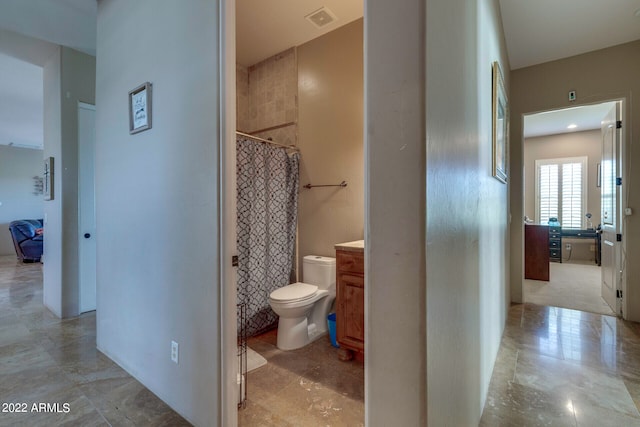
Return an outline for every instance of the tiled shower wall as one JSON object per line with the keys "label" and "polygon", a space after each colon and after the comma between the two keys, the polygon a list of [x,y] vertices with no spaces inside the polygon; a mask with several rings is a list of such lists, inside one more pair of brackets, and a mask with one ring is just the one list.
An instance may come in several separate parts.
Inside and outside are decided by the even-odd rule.
{"label": "tiled shower wall", "polygon": [[236,66],[236,104],[237,130],[246,133],[250,132],[249,111],[249,73],[247,68],[238,64]]}
{"label": "tiled shower wall", "polygon": [[297,62],[296,49],[291,48],[252,66],[246,68],[240,65],[236,67],[237,89],[237,126],[239,130],[264,138],[272,138],[274,142],[289,145],[297,145],[298,87]]}

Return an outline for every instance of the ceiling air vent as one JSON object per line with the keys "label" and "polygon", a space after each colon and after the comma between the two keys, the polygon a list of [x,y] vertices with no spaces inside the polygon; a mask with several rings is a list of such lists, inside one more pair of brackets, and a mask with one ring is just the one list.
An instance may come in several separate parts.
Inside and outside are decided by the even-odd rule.
{"label": "ceiling air vent", "polygon": [[331,23],[338,19],[337,18],[334,13],[327,8],[323,6],[323,7],[311,13],[304,18],[306,19],[318,28],[322,28]]}

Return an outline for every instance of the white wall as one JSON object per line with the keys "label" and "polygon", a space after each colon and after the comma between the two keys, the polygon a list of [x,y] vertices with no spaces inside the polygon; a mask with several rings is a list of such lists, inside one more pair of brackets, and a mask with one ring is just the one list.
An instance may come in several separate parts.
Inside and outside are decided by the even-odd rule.
{"label": "white wall", "polygon": [[467,426],[479,424],[508,308],[508,187],[491,176],[491,139],[492,61],[500,61],[508,87],[509,71],[497,0],[451,2],[439,0],[415,1],[392,2],[369,0],[365,9],[365,96],[366,222],[365,227],[367,320],[365,382],[367,402],[366,426],[402,425]]}
{"label": "white wall", "polygon": [[427,1],[426,50],[426,71],[427,193],[426,266],[427,288],[427,356],[428,424],[435,426],[465,426],[478,425],[483,408],[509,304],[506,280],[508,276],[508,186],[492,177],[492,61],[500,61],[508,89],[509,85],[509,68],[499,10],[498,0],[472,0],[453,2],[442,0]]}
{"label": "white wall", "polygon": [[54,191],[53,200],[44,202],[45,225],[47,233],[44,243],[45,262],[43,271],[44,281],[44,304],[56,315],[62,317],[75,316],[79,314],[78,253],[78,164],[77,102],[84,102],[90,104],[95,104],[95,57],[64,47],[59,47],[44,65],[44,157],[54,157]]}
{"label": "white wall", "polygon": [[365,426],[422,426],[426,424],[425,266],[425,165],[424,98],[425,94],[424,51],[425,8],[422,0],[406,0],[399,2],[384,0],[366,1],[364,25],[365,63],[365,234],[365,397],[366,401]]}
{"label": "white wall", "polygon": [[11,221],[19,219],[43,219],[43,194],[34,194],[34,183],[33,176],[42,176],[43,166],[43,151],[38,149],[19,148],[0,145],[0,231],[0,255],[15,255],[15,250],[8,228]]}
{"label": "white wall", "polygon": [[43,268],[43,303],[57,316],[62,317],[62,264],[63,260],[62,247],[62,226],[61,181],[57,176],[61,165],[62,141],[61,84],[61,46],[56,46],[55,50],[44,65],[43,75],[44,79],[44,157],[54,157],[54,171],[53,200],[44,202],[44,214],[45,226],[47,235],[44,241],[44,256],[45,264]]}
{"label": "white wall", "polygon": [[[218,2],[211,0],[192,0],[187,8],[181,1],[127,0],[101,0],[98,5],[96,148],[97,248],[97,342],[100,349],[191,422],[197,425],[220,425],[221,397],[220,351],[219,250],[221,237],[219,227],[219,130]],[[128,92],[146,80],[153,84],[153,128],[132,136],[128,130]],[[170,340],[176,340],[180,346],[179,365],[170,360]]]}

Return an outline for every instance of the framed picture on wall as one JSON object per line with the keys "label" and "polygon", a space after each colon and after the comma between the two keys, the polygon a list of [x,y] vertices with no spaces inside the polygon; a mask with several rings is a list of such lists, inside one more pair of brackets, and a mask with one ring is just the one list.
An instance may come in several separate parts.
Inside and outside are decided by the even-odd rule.
{"label": "framed picture on wall", "polygon": [[152,127],[152,83],[146,82],[129,92],[129,114],[130,134],[133,134],[147,130]]}
{"label": "framed picture on wall", "polygon": [[504,183],[507,183],[508,173],[507,169],[508,153],[508,126],[509,114],[508,103],[501,69],[499,64],[496,60],[492,66],[492,91],[493,89],[492,101],[492,173],[495,178]]}

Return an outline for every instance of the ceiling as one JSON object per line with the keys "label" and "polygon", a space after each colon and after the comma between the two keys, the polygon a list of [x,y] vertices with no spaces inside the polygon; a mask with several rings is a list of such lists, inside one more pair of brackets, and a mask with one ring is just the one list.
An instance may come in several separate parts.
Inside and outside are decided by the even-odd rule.
{"label": "ceiling", "polygon": [[[3,0],[0,4],[0,73],[0,144],[14,143],[42,147],[42,115],[27,112],[42,112],[42,98],[37,99],[32,89],[42,87],[42,76],[26,62],[17,60],[11,49],[6,49],[8,34],[17,34],[66,46],[94,55],[96,50],[96,22],[97,2],[93,0]],[[499,0],[511,70],[640,39],[640,18],[634,15],[640,8],[640,0]],[[297,46],[361,17],[363,13],[363,0],[236,0],[237,28],[237,62],[245,66],[252,65],[292,46]],[[325,5],[338,18],[320,30],[304,18]],[[16,100],[15,88],[22,88],[23,101]],[[552,113],[541,117],[542,121],[554,122]],[[551,125],[551,132],[558,132],[562,125]],[[28,61],[40,65],[45,61],[41,59]],[[589,126],[599,127],[599,118]],[[564,123],[564,118],[555,120]]]}
{"label": "ceiling", "polygon": [[[247,66],[253,65],[267,58],[283,51],[293,46],[298,46],[304,43],[336,29],[363,16],[363,0],[306,0],[302,1],[290,0],[236,0],[236,38],[237,62],[242,65]],[[319,29],[304,17],[325,6],[336,16],[336,20]]]}
{"label": "ceiling", "polygon": [[640,17],[633,15],[640,7],[640,0],[499,0],[511,70],[580,54],[640,39]]}
{"label": "ceiling", "polygon": [[[596,129],[600,129],[602,121],[606,115],[615,104],[614,102],[606,102],[608,103],[597,104],[586,106],[581,106],[527,115],[524,116],[524,129],[523,133],[525,138],[548,135],[583,131]],[[569,130],[568,125],[577,125],[573,128]]]}

